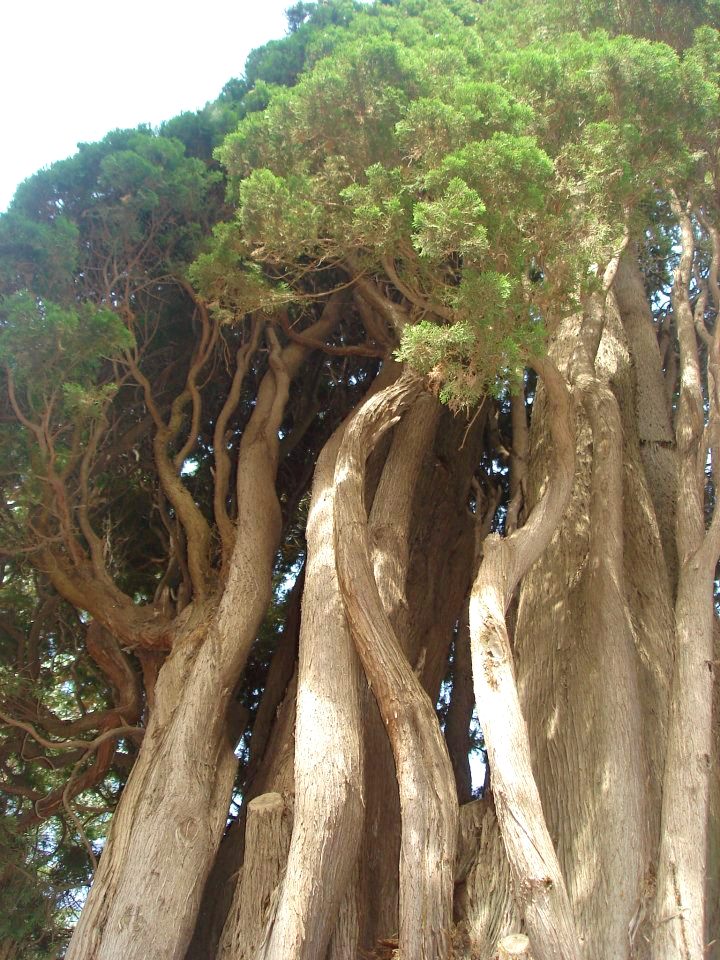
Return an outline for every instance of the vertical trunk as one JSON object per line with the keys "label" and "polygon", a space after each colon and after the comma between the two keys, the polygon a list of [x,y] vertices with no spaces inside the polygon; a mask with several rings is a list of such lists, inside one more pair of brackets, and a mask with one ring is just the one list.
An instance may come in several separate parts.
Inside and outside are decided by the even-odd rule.
{"label": "vertical trunk", "polygon": [[[694,314],[689,300],[694,258],[694,232],[689,213],[676,200],[672,206],[681,226],[681,255],[673,286],[673,304],[680,351],[680,392],[676,423],[679,475],[676,531],[679,569],[675,615],[676,637],[662,809],[662,825],[655,910],[654,950],[657,956],[672,956],[687,960],[700,960],[705,954],[705,902],[711,770],[713,675],[713,596],[715,569],[720,548],[720,511],[716,502],[711,527],[705,531],[705,466],[706,460],[705,409],[695,327],[704,331],[705,296],[701,294]],[[714,338],[708,342],[710,428],[716,432],[719,399],[714,381],[720,371],[720,330],[717,326]],[[717,468],[717,447],[712,447],[713,468]],[[717,264],[717,235],[713,235],[714,259]]]}
{"label": "vertical trunk", "polygon": [[245,857],[217,954],[217,960],[253,960],[272,922],[272,918],[277,905],[278,888],[284,871],[290,840],[292,814],[290,805],[279,793],[268,793],[257,797],[248,804],[245,835]]}
{"label": "vertical trunk", "polygon": [[[369,523],[374,574],[384,609],[403,649],[411,658],[407,588],[411,533],[413,525],[413,498],[418,474],[432,447],[440,411],[438,402],[429,396],[421,395],[393,434],[391,445],[374,494]],[[398,930],[398,868],[400,848],[400,811],[394,763],[389,741],[371,688],[364,684],[363,705],[365,748],[365,786],[366,808],[362,857],[358,877],[360,884],[357,901],[361,916],[360,945],[373,949],[378,938],[393,936]]]}
{"label": "vertical trunk", "polygon": [[295,817],[286,876],[274,924],[262,956],[279,960],[322,957],[327,949],[339,907],[354,868],[363,820],[362,757],[360,738],[360,671],[339,595],[332,538],[335,460],[345,426],[332,435],[318,459],[306,532],[308,551],[302,611],[296,729],[295,774]]}
{"label": "vertical trunk", "polygon": [[185,960],[213,960],[227,919],[244,856],[247,802],[265,792],[288,794],[292,791],[293,741],[295,709],[297,650],[302,589],[305,574],[301,574],[294,587],[288,603],[287,618],[279,644],[271,663],[262,697],[254,723],[244,790],[246,804],[224,835],[205,888],[195,929]]}
{"label": "vertical trunk", "polygon": [[538,959],[561,958],[568,960],[579,957],[579,944],[562,873],[547,829],[531,765],[528,736],[517,693],[505,615],[519,581],[544,550],[561,519],[570,495],[574,468],[574,442],[569,395],[563,379],[550,361],[538,362],[548,391],[551,429],[555,448],[556,469],[526,525],[505,539],[493,535],[485,540],[484,558],[471,592],[470,617],[474,686],[479,720],[484,734],[493,783],[493,791],[501,833],[515,881],[516,892]]}
{"label": "vertical trunk", "polygon": [[418,395],[421,387],[417,379],[404,377],[397,384],[366,403],[348,429],[336,466],[335,481],[337,493],[334,528],[339,578],[343,601],[363,665],[374,692],[392,744],[400,795],[402,823],[400,866],[400,923],[399,938],[401,955],[425,960],[448,957],[450,946],[449,936],[452,913],[452,890],[457,827],[457,805],[450,763],[434,709],[402,653],[382,605],[372,571],[363,496],[365,462],[375,442]]}
{"label": "vertical trunk", "polygon": [[302,614],[296,728],[295,777],[296,810],[286,876],[274,925],[262,957],[284,959],[323,957],[329,941],[336,912],[353,867],[362,823],[362,761],[359,736],[359,668],[348,632],[337,589],[332,539],[333,475],[338,439],[335,435],[328,443],[318,459],[306,532],[308,552]]}
{"label": "vertical trunk", "polygon": [[674,447],[674,437],[661,356],[656,333],[634,249],[630,248],[621,259],[613,288],[626,336],[635,374],[635,402],[632,407],[643,468],[657,521],[670,582],[674,594],[677,578],[677,552],[675,542],[675,513],[677,493],[677,460]]}
{"label": "vertical trunk", "polygon": [[[588,955],[624,957],[630,948],[628,935],[640,906],[649,852],[647,797],[647,751],[643,735],[634,632],[627,598],[624,571],[623,436],[619,404],[611,388],[595,373],[595,351],[587,348],[587,327],[593,322],[592,311],[597,311],[597,324],[604,324],[605,304],[601,297],[591,298],[590,311],[584,316],[580,342],[575,355],[575,384],[589,422],[592,439],[592,460],[589,495],[589,547],[586,566],[580,577],[585,603],[582,613],[582,634],[587,639],[591,669],[579,682],[585,684],[585,710],[597,721],[592,740],[599,759],[594,787],[599,790],[599,802],[589,808],[586,824],[589,836],[598,838],[589,849],[579,837],[575,852],[578,864],[586,864],[585,884],[594,872],[588,859],[593,848],[600,848],[602,869],[593,876],[595,912],[579,910],[582,935],[589,943]],[[613,822],[614,830],[603,833],[602,823]]]}
{"label": "vertical trunk", "polygon": [[464,881],[456,889],[456,919],[467,942],[471,958],[488,958],[494,955],[495,946],[500,938],[519,929],[521,922],[516,899],[513,894],[510,866],[498,823],[492,795],[483,798],[477,817],[477,853]]}
{"label": "vertical trunk", "polygon": [[[555,539],[542,559],[525,578],[521,592],[516,639],[519,685],[533,751],[533,762],[550,830],[556,845],[587,958],[644,956],[646,931],[640,928],[647,906],[658,824],[651,807],[658,804],[660,776],[664,755],[664,720],[669,662],[667,575],[653,506],[648,494],[638,448],[630,361],[616,313],[609,308],[594,368],[580,388],[588,387],[586,411],[578,410],[577,451],[578,468],[569,510]],[[533,463],[529,494],[535,498],[553,459],[548,447],[545,399],[540,391],[533,414]],[[565,321],[551,350],[565,368],[581,334],[577,317]],[[621,431],[605,385],[610,384],[624,418]],[[607,474],[622,464],[623,493],[618,492],[618,475]],[[617,831],[604,828],[609,821],[617,825]]]}

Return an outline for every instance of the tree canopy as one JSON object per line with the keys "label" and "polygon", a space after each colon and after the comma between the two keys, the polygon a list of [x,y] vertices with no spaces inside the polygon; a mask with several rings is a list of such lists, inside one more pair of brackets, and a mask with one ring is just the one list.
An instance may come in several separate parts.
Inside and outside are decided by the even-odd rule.
{"label": "tree canopy", "polygon": [[[378,693],[378,729],[361,697],[358,747],[327,748],[352,783],[357,757],[380,737],[400,811],[384,822],[368,792],[361,805],[395,843],[394,929],[361,910],[355,948],[396,934],[407,951],[412,923],[402,877],[409,817],[403,777],[425,752],[454,771],[451,803],[467,805],[482,792],[467,763],[485,744],[473,712],[472,680],[488,748],[493,827],[504,843],[482,853],[521,888],[526,865],[503,816],[526,751],[540,838],[558,938],[587,930],[588,958],[604,956],[575,864],[580,827],[548,804],[548,770],[572,792],[573,765],[556,760],[553,719],[532,694],[552,675],[546,700],[580,703],[573,658],[536,638],[530,615],[557,578],[564,634],[598,637],[589,673],[631,661],[636,684],[623,700],[585,698],[609,730],[594,776],[598,782],[630,755],[618,716],[628,717],[628,743],[648,757],[648,840],[628,918],[658,959],[665,869],[673,873],[679,911],[695,917],[698,884],[708,883],[699,930],[720,936],[711,899],[718,876],[717,756],[692,786],[710,858],[698,882],[677,878],[672,790],[694,727],[717,739],[717,683],[712,650],[717,528],[719,237],[720,4],[715,0],[562,3],[558,0],[323,0],[290,7],[287,36],[255,51],[214,102],[153,129],[118,130],[24,181],[0,223],[0,767],[0,956],[61,956],[95,874],[122,902],[120,847],[127,818],[136,817],[172,863],[184,796],[174,797],[166,769],[187,785],[187,821],[207,850],[182,937],[167,956],[230,956],[240,935],[199,902],[203,887],[229,910],[232,846],[254,797],[293,794],[295,817],[285,887],[280,877],[273,956],[325,956],[352,866],[339,868],[326,906],[292,900],[293,863],[325,871],[320,855],[295,853],[301,826],[311,822],[308,726],[340,726],[302,703],[333,701],[308,678],[323,656],[313,616],[328,624],[327,657],[349,665],[333,679],[339,710],[354,703],[355,668]],[[366,540],[343,533],[338,516],[354,531],[369,523],[370,590],[399,652],[398,697],[423,733],[409,748],[384,714],[382,684],[397,669],[381,638],[364,639],[360,560],[343,552]],[[511,895],[508,879],[502,933],[527,930],[540,960],[544,954],[542,895]],[[503,754],[497,721],[518,700],[527,725],[515,768]],[[483,717],[479,686],[495,656],[516,666],[483,691],[520,689]],[[279,947],[294,908],[323,949],[316,955]],[[351,826],[352,789],[332,829],[355,850],[363,824]],[[451,937],[466,949],[480,909],[467,906]],[[448,957],[451,931],[432,931],[421,956]],[[583,588],[619,620],[584,621]],[[91,892],[85,921],[109,932],[114,921],[96,914]],[[320,580],[323,544],[333,553],[331,581]],[[709,670],[699,687],[697,663],[682,659],[693,648]],[[82,921],[69,956],[84,957]],[[297,727],[294,762],[282,723]],[[324,520],[323,483],[338,502]],[[436,399],[419,415],[419,384]],[[556,519],[539,547],[540,515]],[[598,817],[618,814],[611,798]]]}

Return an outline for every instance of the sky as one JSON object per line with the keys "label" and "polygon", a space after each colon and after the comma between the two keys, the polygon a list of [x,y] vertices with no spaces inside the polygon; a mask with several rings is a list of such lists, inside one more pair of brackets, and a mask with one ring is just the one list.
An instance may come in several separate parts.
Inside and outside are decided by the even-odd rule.
{"label": "sky", "polygon": [[294,0],[203,0],[191,4],[185,0],[123,0],[122,4],[101,0],[5,0],[0,6],[0,128],[4,145],[0,151],[0,212],[6,209],[18,184],[37,170],[73,154],[78,143],[99,140],[110,130],[146,123],[156,126],[181,112],[198,109],[217,96],[228,79],[241,74],[249,50],[286,33],[285,10]]}

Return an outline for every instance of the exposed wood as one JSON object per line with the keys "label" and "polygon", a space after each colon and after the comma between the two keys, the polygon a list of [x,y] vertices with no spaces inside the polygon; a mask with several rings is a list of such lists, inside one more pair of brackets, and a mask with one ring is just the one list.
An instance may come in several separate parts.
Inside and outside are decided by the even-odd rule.
{"label": "exposed wood", "polygon": [[217,960],[253,960],[272,925],[277,905],[280,884],[284,873],[292,826],[292,806],[279,793],[268,793],[257,797],[248,804],[246,827],[244,863],[217,952]]}

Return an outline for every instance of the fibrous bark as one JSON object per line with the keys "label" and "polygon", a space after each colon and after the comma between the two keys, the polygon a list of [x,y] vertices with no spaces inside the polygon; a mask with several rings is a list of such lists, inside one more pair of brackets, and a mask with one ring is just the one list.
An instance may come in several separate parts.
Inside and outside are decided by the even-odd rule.
{"label": "fibrous bark", "polygon": [[485,540],[483,561],[472,589],[470,604],[470,624],[476,705],[485,740],[492,776],[493,792],[500,828],[516,884],[516,893],[538,958],[579,958],[579,944],[565,884],[545,821],[533,773],[527,732],[517,693],[505,615],[516,586],[550,541],[568,503],[574,470],[574,441],[570,397],[562,376],[548,359],[537,362],[547,387],[552,408],[550,421],[555,447],[556,467],[543,496],[523,527],[504,539],[494,535]]}
{"label": "fibrous bark", "polygon": [[[276,338],[270,337],[270,366],[261,384],[256,404],[240,445],[237,482],[237,533],[224,589],[218,602],[196,600],[181,613],[172,650],[158,677],[155,708],[136,763],[122,797],[100,865],[68,952],[69,960],[107,960],[162,955],[170,960],[183,957],[190,941],[205,882],[224,828],[235,769],[234,744],[227,740],[225,719],[230,699],[271,598],[272,570],[281,530],[281,513],[275,488],[279,449],[278,432],[284,413],[291,378],[300,368],[309,351],[295,343],[281,350]],[[342,298],[333,299],[312,329],[325,333],[336,323]]]}
{"label": "fibrous bark", "polygon": [[443,958],[449,956],[452,909],[452,891],[457,825],[457,805],[451,767],[433,707],[402,652],[384,610],[372,572],[363,495],[365,463],[374,443],[418,395],[422,386],[416,377],[406,376],[365,404],[349,427],[340,452],[335,475],[336,497],[334,529],[339,579],[343,600],[363,667],[373,689],[392,744],[399,787],[402,822],[400,865],[400,902],[399,939],[401,955],[421,958]]}

